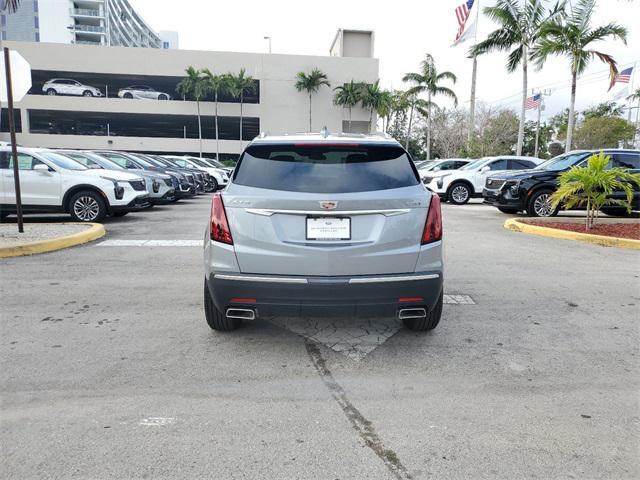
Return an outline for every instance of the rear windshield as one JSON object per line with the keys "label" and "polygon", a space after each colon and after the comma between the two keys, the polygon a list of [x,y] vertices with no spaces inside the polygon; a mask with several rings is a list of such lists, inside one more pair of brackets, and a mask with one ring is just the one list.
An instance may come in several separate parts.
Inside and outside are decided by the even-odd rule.
{"label": "rear windshield", "polygon": [[409,158],[403,149],[397,145],[323,144],[279,144],[277,145],[256,145],[248,147],[241,158],[234,173],[234,183],[259,188],[298,192],[321,193],[343,193],[395,189],[419,184],[418,178]]}

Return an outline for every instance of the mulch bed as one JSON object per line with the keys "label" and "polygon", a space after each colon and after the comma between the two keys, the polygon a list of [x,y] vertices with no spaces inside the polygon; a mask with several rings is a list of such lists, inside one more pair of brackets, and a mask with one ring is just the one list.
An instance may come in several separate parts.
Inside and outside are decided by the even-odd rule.
{"label": "mulch bed", "polygon": [[562,223],[556,222],[552,223],[542,222],[528,222],[526,223],[538,226],[558,229],[582,233],[604,236],[625,238],[629,239],[640,240],[640,223],[624,223],[602,224],[596,224],[591,230],[586,230],[584,223]]}

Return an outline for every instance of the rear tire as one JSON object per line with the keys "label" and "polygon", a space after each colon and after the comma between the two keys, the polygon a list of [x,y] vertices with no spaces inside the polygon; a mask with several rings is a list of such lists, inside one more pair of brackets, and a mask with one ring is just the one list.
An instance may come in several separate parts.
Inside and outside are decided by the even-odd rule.
{"label": "rear tire", "polygon": [[93,93],[92,92],[87,90],[88,91],[84,91],[83,94],[84,97],[93,97]]}
{"label": "rear tire", "polygon": [[106,204],[102,198],[97,192],[89,190],[77,192],[70,200],[68,206],[68,210],[74,220],[80,222],[102,222],[106,216],[107,212]]}
{"label": "rear tire", "polygon": [[472,191],[470,186],[463,182],[455,182],[449,189],[447,197],[449,201],[453,204],[458,205],[462,205],[468,203],[472,195]]}
{"label": "rear tire", "polygon": [[57,93],[55,89],[51,88],[46,91],[46,94],[50,96],[54,96],[58,94]]}
{"label": "rear tire", "polygon": [[132,94],[127,92],[128,93],[124,93],[123,98],[128,99],[133,99],[133,95]]}
{"label": "rear tire", "polygon": [[231,319],[217,309],[211,298],[206,277],[204,283],[204,302],[206,322],[211,329],[219,331],[232,331],[238,329],[241,325],[242,321],[239,319]]}
{"label": "rear tire", "polygon": [[516,208],[500,207],[497,207],[499,211],[505,214],[516,214],[520,211]]}
{"label": "rear tire", "polygon": [[160,96],[159,94],[158,100],[160,100],[164,101],[169,100],[169,97],[165,94],[161,94]]}
{"label": "rear tire", "polygon": [[550,198],[553,192],[552,190],[541,190],[534,193],[528,203],[526,211],[529,216],[534,217],[552,217],[557,215],[559,208],[553,209]]}
{"label": "rear tire", "polygon": [[413,331],[429,331],[434,329],[438,324],[441,318],[443,303],[443,294],[441,291],[438,301],[432,310],[423,318],[415,319],[404,319],[403,322],[405,327]]}

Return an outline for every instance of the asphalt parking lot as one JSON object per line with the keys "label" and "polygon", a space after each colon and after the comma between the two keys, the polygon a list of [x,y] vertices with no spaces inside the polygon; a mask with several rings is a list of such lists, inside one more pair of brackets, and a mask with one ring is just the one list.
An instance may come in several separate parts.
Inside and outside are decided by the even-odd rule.
{"label": "asphalt parking lot", "polygon": [[108,221],[105,241],[54,253],[0,261],[2,304],[0,345],[2,404],[0,439],[2,478],[121,478],[317,479],[526,478],[625,479],[640,478],[639,334],[640,272],[637,252],[514,233],[501,228],[506,217],[483,205],[443,206],[446,249],[445,293],[449,295],[439,327],[428,335],[406,331],[395,321],[314,320],[281,318],[254,322],[232,334],[212,332],[204,322],[200,244],[209,215],[209,196]]}

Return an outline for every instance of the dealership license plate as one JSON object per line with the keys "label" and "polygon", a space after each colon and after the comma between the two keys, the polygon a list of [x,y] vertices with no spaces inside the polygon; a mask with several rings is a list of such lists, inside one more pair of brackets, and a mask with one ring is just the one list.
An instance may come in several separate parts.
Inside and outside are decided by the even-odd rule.
{"label": "dealership license plate", "polygon": [[351,237],[351,218],[335,217],[307,217],[306,222],[306,236],[307,240],[349,240]]}

